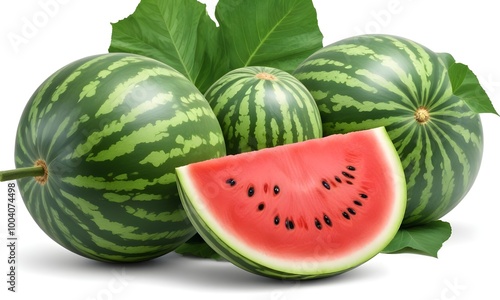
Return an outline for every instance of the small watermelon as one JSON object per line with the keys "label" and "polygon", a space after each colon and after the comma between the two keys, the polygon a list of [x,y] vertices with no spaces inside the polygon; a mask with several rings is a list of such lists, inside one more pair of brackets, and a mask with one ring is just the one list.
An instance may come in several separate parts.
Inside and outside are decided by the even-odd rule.
{"label": "small watermelon", "polygon": [[336,135],[199,162],[176,168],[177,180],[182,202],[191,221],[204,240],[222,256],[242,269],[265,276],[283,279],[308,279],[327,276],[344,272],[360,265],[379,253],[393,238],[401,224],[406,206],[406,188],[404,174],[400,160],[385,130],[381,127],[342,135]]}
{"label": "small watermelon", "polygon": [[18,179],[20,193],[31,215],[44,232],[65,248],[86,257],[103,261],[131,262],[151,259],[171,251],[195,234],[195,230],[189,222],[180,202],[176,186],[175,167],[225,155],[225,146],[220,126],[207,101],[191,82],[171,67],[152,59],[133,54],[116,53],[90,56],[71,63],[54,73],[37,89],[27,104],[18,126],[15,154],[16,171],[1,174],[4,180],[34,166],[34,177]]}
{"label": "small watermelon", "polygon": [[320,109],[324,135],[362,130],[381,126],[385,126],[401,158],[407,179],[408,202],[404,225],[409,226],[423,224],[439,219],[455,207],[465,196],[472,186],[479,171],[483,150],[483,132],[479,114],[474,112],[461,98],[455,95],[447,68],[440,56],[422,45],[408,39],[391,35],[369,34],[344,39],[320,49],[300,64],[293,74],[310,90]]}
{"label": "small watermelon", "polygon": [[220,78],[206,91],[205,96],[221,124],[226,144],[226,153],[234,154],[302,141],[322,137],[322,126],[319,111],[313,97],[301,82],[285,71],[269,67],[251,66],[232,70]]}

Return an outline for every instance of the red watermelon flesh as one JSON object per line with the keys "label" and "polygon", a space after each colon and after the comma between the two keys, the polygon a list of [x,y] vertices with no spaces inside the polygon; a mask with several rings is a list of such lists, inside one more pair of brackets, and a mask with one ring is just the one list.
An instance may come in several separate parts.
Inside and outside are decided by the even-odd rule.
{"label": "red watermelon flesh", "polygon": [[331,275],[345,271],[361,264],[377,254],[391,241],[402,221],[406,203],[405,180],[400,160],[383,127],[374,129],[327,137],[194,163],[177,169],[178,185],[182,201],[190,219],[198,232],[213,249],[230,261],[246,270],[271,277],[304,279]]}

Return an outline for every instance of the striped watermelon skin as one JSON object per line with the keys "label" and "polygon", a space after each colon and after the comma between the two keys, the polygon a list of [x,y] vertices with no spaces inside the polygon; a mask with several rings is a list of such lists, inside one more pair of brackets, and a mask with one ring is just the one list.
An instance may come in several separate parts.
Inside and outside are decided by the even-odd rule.
{"label": "striped watermelon skin", "polygon": [[319,111],[312,96],[302,83],[285,71],[269,67],[251,66],[232,70],[220,78],[206,91],[205,96],[211,106],[221,125],[226,143],[226,153],[235,154],[303,141],[322,136],[322,127]]}
{"label": "striped watermelon skin", "polygon": [[155,60],[132,54],[114,53],[91,56],[71,63],[56,72],[37,89],[27,104],[18,126],[15,154],[16,168],[29,167],[43,160],[46,164],[48,175],[45,181],[42,177],[18,179],[20,193],[30,213],[43,231],[59,244],[80,255],[102,261],[130,262],[147,260],[169,253],[196,233],[181,205],[176,185],[175,167],[225,155],[225,146],[220,126],[207,101],[191,82],[174,69]]}
{"label": "striped watermelon skin", "polygon": [[310,90],[320,109],[324,134],[342,133],[381,126],[385,126],[401,158],[407,180],[408,204],[403,225],[408,226],[422,224],[439,219],[455,207],[465,196],[472,186],[479,170],[483,149],[483,135],[480,117],[468,107],[464,101],[454,95],[446,67],[437,54],[425,47],[408,39],[389,35],[374,34],[348,38],[327,46],[312,55],[299,65],[293,74]]}

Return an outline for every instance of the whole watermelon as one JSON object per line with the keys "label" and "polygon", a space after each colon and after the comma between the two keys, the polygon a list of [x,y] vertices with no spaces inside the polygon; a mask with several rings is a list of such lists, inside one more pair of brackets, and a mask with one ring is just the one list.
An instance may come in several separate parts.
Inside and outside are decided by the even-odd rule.
{"label": "whole watermelon", "polygon": [[320,111],[325,135],[354,131],[382,126],[386,127],[402,161],[407,182],[408,202],[404,223],[407,226],[426,223],[441,218],[461,201],[470,189],[478,173],[483,151],[483,136],[480,118],[462,99],[454,95],[447,68],[440,55],[409,39],[389,35],[373,34],[352,37],[336,42],[317,51],[298,66],[294,74],[311,92],[317,103]]}
{"label": "whole watermelon", "polygon": [[320,116],[315,100],[301,82],[288,73],[276,68],[260,66],[250,66],[236,69],[229,72],[220,78],[205,92],[205,96],[221,124],[226,144],[226,150],[228,154],[235,154],[303,141],[322,136],[322,128]]}
{"label": "whole watermelon", "polygon": [[20,193],[30,213],[42,230],[63,247],[83,256],[102,261],[132,262],[152,259],[171,251],[195,234],[195,230],[189,222],[180,202],[176,186],[175,167],[225,155],[225,147],[220,126],[207,101],[191,82],[171,67],[152,59],[132,54],[114,53],[87,57],[66,65],[48,78],[35,92],[27,104],[19,122],[15,152],[16,168],[39,166],[46,172],[34,178],[18,179]]}

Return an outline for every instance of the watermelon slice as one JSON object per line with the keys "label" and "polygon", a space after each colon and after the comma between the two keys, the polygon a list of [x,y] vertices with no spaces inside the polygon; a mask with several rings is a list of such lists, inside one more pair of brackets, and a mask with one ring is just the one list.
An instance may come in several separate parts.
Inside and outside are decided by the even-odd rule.
{"label": "watermelon slice", "polygon": [[362,264],[377,254],[392,240],[402,221],[406,205],[406,190],[404,174],[399,157],[384,127],[327,137],[194,163],[176,169],[178,187],[182,202],[190,220],[204,240],[217,252],[226,259],[245,270],[265,276],[283,279],[307,279],[328,276],[346,271]]}

